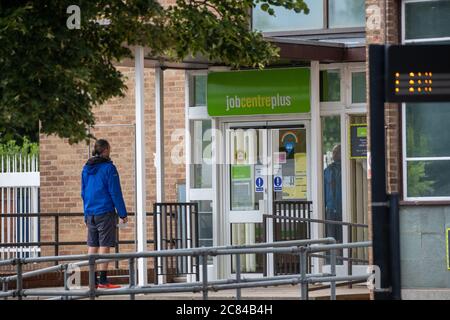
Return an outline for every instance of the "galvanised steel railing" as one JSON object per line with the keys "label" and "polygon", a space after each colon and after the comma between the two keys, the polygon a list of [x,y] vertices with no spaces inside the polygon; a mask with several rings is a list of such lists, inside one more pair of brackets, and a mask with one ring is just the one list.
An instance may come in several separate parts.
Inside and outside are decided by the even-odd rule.
{"label": "galvanised steel railing", "polygon": [[[73,299],[88,298],[92,300],[100,296],[129,295],[130,300],[134,300],[136,294],[166,293],[181,292],[202,292],[204,301],[208,299],[208,292],[229,289],[236,289],[236,299],[241,300],[241,288],[248,288],[300,284],[300,297],[304,300],[308,299],[308,286],[312,283],[330,283],[330,300],[336,300],[336,283],[343,281],[366,281],[372,274],[341,276],[336,276],[336,251],[347,248],[370,247],[372,242],[366,242],[339,244],[332,237],[313,240],[299,240],[236,246],[222,246],[127,253],[56,256],[33,258],[19,258],[0,261],[0,266],[11,265],[16,266],[16,275],[9,276],[0,278],[2,289],[0,297],[6,299],[12,297],[20,300],[25,297],[40,296],[55,297],[61,299]],[[144,258],[173,257],[171,256],[188,257],[202,257],[202,279],[196,282],[176,283],[141,286],[136,285],[135,259]],[[298,274],[247,279],[241,277],[240,254],[267,254],[269,253],[281,253],[297,255],[300,262],[300,273]],[[130,274],[129,286],[124,288],[108,290],[98,290],[95,286],[95,266],[102,263],[128,259]],[[226,255],[235,255],[236,267],[236,279],[228,279],[209,281],[207,271],[208,256],[224,256]],[[65,285],[64,290],[46,289],[23,289],[23,280],[33,276],[56,271],[64,271]],[[307,267],[308,255],[326,251],[330,252],[331,269],[329,273],[307,274]],[[82,289],[70,290],[67,281],[69,268],[89,266],[89,289]],[[23,273],[23,266],[30,263],[42,263],[44,262],[65,262],[58,265]],[[8,284],[15,281],[17,287],[13,290],[8,290]]]}

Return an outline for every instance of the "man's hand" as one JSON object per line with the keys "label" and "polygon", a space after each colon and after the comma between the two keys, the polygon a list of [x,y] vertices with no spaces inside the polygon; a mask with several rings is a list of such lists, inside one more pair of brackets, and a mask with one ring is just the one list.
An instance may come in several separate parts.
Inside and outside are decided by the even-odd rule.
{"label": "man's hand", "polygon": [[126,218],[120,218],[121,222],[121,223],[126,224],[128,221],[128,217],[124,217]]}

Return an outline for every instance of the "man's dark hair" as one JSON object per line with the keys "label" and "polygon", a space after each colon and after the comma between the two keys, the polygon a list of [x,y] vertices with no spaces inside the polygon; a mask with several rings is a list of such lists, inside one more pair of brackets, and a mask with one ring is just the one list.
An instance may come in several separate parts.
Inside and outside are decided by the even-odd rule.
{"label": "man's dark hair", "polygon": [[93,156],[100,156],[103,152],[104,150],[108,149],[110,145],[108,141],[104,139],[97,139],[95,143],[93,152],[92,153]]}

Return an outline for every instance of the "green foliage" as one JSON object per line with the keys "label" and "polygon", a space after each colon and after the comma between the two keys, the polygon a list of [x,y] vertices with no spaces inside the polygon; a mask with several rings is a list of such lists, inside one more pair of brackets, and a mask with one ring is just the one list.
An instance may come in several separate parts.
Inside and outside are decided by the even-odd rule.
{"label": "green foliage", "polygon": [[[175,6],[162,7],[156,0],[58,0],[54,1],[40,0],[31,1],[19,0],[13,2],[0,0],[0,139],[5,140],[39,130],[45,134],[55,134],[73,143],[91,139],[87,129],[94,125],[95,121],[92,109],[113,97],[123,96],[125,88],[123,75],[114,67],[114,63],[133,56],[129,46],[142,45],[150,48],[149,55],[155,58],[165,56],[177,61],[189,56],[202,55],[210,60],[228,64],[237,68],[241,66],[262,67],[278,58],[278,50],[263,39],[262,35],[249,29],[250,9],[259,4],[262,9],[273,15],[273,6],[282,6],[299,12],[308,10],[303,0],[221,0],[191,1],[177,0]],[[78,5],[81,10],[81,29],[72,31],[65,26],[69,16],[66,12],[68,5]],[[102,25],[98,20],[110,22]]]}
{"label": "green foliage", "polygon": [[[435,181],[431,180],[427,176],[425,168],[426,162],[409,161],[407,164],[407,192],[409,197],[421,197],[431,195],[433,194]],[[415,154],[419,149],[422,154],[429,154],[429,145],[428,136],[417,134],[414,131],[413,120],[407,112],[409,126],[407,126],[407,155]]]}
{"label": "green foliage", "polygon": [[421,162],[408,162],[407,175],[407,181],[408,187],[407,191],[409,197],[419,197],[428,196],[433,194],[434,190],[433,186],[435,182],[433,181],[427,180],[427,175],[425,171],[425,164],[427,163]]}
{"label": "green foliage", "polygon": [[23,141],[22,145],[18,145],[15,140],[11,140],[5,143],[0,144],[0,157],[13,156],[19,155],[26,156],[38,156],[39,154],[39,148],[38,144],[34,142],[30,142],[26,137]]}

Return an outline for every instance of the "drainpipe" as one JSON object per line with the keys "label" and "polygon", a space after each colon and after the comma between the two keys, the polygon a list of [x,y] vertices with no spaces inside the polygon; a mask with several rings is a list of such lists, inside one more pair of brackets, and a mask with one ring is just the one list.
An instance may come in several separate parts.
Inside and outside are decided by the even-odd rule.
{"label": "drainpipe", "polygon": [[400,234],[399,219],[399,193],[392,193],[389,197],[390,232],[390,247],[391,267],[391,271],[392,299],[397,300],[401,300],[401,277],[400,254],[400,239],[399,232]]}

